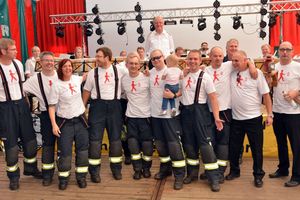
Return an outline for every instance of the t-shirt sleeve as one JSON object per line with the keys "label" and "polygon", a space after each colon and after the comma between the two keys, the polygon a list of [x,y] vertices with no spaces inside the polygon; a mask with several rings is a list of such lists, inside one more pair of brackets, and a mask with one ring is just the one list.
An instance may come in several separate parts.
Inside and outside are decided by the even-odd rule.
{"label": "t-shirt sleeve", "polygon": [[258,72],[258,89],[260,94],[263,95],[270,92],[269,86],[268,85],[263,74],[259,69]]}
{"label": "t-shirt sleeve", "polygon": [[205,72],[202,83],[203,85],[204,83],[204,87],[207,94],[210,94],[216,91],[215,86],[214,86],[212,78],[206,73]]}
{"label": "t-shirt sleeve", "polygon": [[94,69],[92,70],[88,73],[84,87],[84,90],[86,90],[90,92],[91,92],[92,88],[93,90],[94,75]]}
{"label": "t-shirt sleeve", "polygon": [[56,105],[58,103],[59,97],[59,87],[58,83],[54,83],[51,88],[50,91],[48,100],[48,104],[51,105]]}

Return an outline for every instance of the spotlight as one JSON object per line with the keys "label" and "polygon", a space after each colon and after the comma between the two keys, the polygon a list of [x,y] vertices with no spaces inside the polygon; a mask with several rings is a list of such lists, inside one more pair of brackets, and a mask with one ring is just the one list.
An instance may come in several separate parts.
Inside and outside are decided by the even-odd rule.
{"label": "spotlight", "polygon": [[99,13],[98,4],[96,4],[92,9],[92,13],[96,15],[97,14]]}
{"label": "spotlight", "polygon": [[259,34],[259,37],[263,39],[265,38],[267,34],[266,33],[264,30],[261,30]]}
{"label": "spotlight", "polygon": [[177,23],[177,21],[175,20],[166,20],[164,23],[164,25],[176,25]]}
{"label": "spotlight", "polygon": [[56,36],[62,38],[64,37],[64,30],[65,26],[64,28],[61,24],[59,24],[55,27],[56,31]]}
{"label": "spotlight", "polygon": [[262,7],[260,10],[260,14],[262,15],[266,15],[267,13],[267,9]]}
{"label": "spotlight", "polygon": [[138,42],[141,43],[143,43],[145,40],[143,35],[140,35],[138,38]]}
{"label": "spotlight", "polygon": [[221,36],[217,31],[214,36],[214,39],[218,41],[219,40],[221,39]]}
{"label": "spotlight", "polygon": [[243,27],[241,21],[241,16],[234,16],[233,19],[233,28],[236,30],[242,26],[243,29]]}
{"label": "spotlight", "polygon": [[215,8],[219,8],[220,6],[220,2],[217,0],[213,3],[213,7]]}
{"label": "spotlight", "polygon": [[102,21],[98,15],[94,18],[93,22],[98,25],[98,23],[99,25]]}
{"label": "spotlight", "polygon": [[297,21],[297,24],[300,25],[300,13],[299,11],[296,15],[297,20],[296,18]]}
{"label": "spotlight", "polygon": [[150,30],[151,32],[155,30],[154,24],[153,21],[150,21]]}
{"label": "spotlight", "polygon": [[86,36],[90,37],[93,33],[93,26],[91,24],[87,23],[84,25],[84,31],[86,35]]}
{"label": "spotlight", "polygon": [[101,27],[99,26],[100,27],[96,29],[95,33],[98,35],[103,35],[104,33]]}
{"label": "spotlight", "polygon": [[198,19],[198,30],[201,31],[205,29],[206,27],[206,18],[202,18],[202,17]]}
{"label": "spotlight", "polygon": [[137,33],[142,34],[143,34],[143,30],[142,26],[139,26],[137,29]]}
{"label": "spotlight", "polygon": [[103,41],[102,35],[97,41],[97,42],[99,45],[103,45],[104,43],[104,39]]}
{"label": "spotlight", "polygon": [[140,7],[139,3],[138,1],[134,8],[135,12],[140,12],[141,10],[141,5]]}
{"label": "spotlight", "polygon": [[220,17],[221,15],[219,11],[217,10],[216,9],[213,15],[215,19],[216,17],[216,19]]}
{"label": "spotlight", "polygon": [[193,24],[193,20],[191,19],[180,19],[180,24]]}
{"label": "spotlight", "polygon": [[219,23],[216,22],[214,25],[214,30],[218,31],[218,29],[219,31],[221,27]]}
{"label": "spotlight", "polygon": [[141,22],[142,20],[142,15],[140,13],[135,17],[137,18],[135,18],[137,22]]}
{"label": "spotlight", "polygon": [[261,4],[265,5],[266,3],[267,5],[268,0],[261,0]]}
{"label": "spotlight", "polygon": [[264,28],[268,25],[267,24],[266,22],[262,20],[260,23],[260,28]]}
{"label": "spotlight", "polygon": [[277,14],[275,13],[270,13],[269,16],[269,24],[268,24],[270,28],[271,26],[271,28],[276,25],[276,20]]}
{"label": "spotlight", "polygon": [[117,31],[119,35],[123,35],[126,31],[126,23],[124,22],[122,22],[122,19],[118,24],[117,22],[118,27]]}

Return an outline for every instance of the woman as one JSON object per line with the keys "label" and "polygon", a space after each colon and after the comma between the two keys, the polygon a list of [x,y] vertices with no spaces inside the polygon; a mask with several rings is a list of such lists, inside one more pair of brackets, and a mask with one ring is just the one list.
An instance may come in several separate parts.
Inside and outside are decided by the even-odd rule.
{"label": "woman", "polygon": [[[88,171],[88,137],[87,124],[84,116],[85,108],[81,96],[81,89],[80,91],[81,83],[84,78],[74,75],[72,75],[73,69],[73,65],[69,59],[64,59],[59,62],[57,73],[59,79],[50,92],[49,105],[49,114],[53,130],[53,134],[58,137],[58,154],[59,154],[57,166],[58,166],[59,184],[59,189],[62,190],[67,189],[68,181],[70,175],[72,155],[72,149],[73,141],[75,141],[76,162],[75,163],[76,167],[75,170],[77,183],[80,188],[84,188],[87,186],[86,179],[86,175]],[[56,118],[55,115],[55,110],[56,112]]]}

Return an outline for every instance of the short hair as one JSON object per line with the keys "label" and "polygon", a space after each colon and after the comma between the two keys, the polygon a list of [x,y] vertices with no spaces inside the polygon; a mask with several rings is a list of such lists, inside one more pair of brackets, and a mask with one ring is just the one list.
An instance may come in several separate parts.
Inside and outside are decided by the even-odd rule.
{"label": "short hair", "polygon": [[97,49],[96,52],[97,53],[100,51],[103,53],[104,57],[109,57],[109,60],[112,60],[112,52],[110,48],[106,47],[101,47]]}
{"label": "short hair", "polygon": [[209,45],[208,44],[207,42],[203,42],[202,41],[201,46],[205,44]]}
{"label": "short hair", "polygon": [[175,53],[180,50],[184,50],[183,47],[178,47],[175,49]]}
{"label": "short hair", "polygon": [[54,57],[54,53],[49,51],[42,51],[44,52],[40,53],[39,58],[40,56],[41,61],[43,57],[47,55],[49,55],[53,57]]}
{"label": "short hair", "polygon": [[167,55],[166,61],[167,65],[172,67],[177,66],[178,66],[179,60],[178,62],[178,57],[176,55],[172,54],[168,56]]}
{"label": "short hair", "polygon": [[190,50],[187,56],[189,56],[190,53],[197,53],[198,54],[200,59],[201,59],[201,52],[200,54],[199,50],[195,49],[191,49],[193,50]]}
{"label": "short hair", "polygon": [[210,53],[211,55],[212,53],[215,49],[219,49],[224,53],[222,48],[219,46],[215,46],[211,48]]}
{"label": "short hair", "polygon": [[266,47],[270,49],[271,49],[271,46],[268,44],[263,44],[261,47],[261,48]]}
{"label": "short hair", "polygon": [[63,80],[63,76],[62,67],[69,61],[71,64],[73,70],[74,67],[72,61],[69,59],[62,59],[61,62],[60,60],[58,64],[57,75],[60,80]]}
{"label": "short hair", "polygon": [[81,46],[76,46],[74,51],[75,53],[78,49],[83,50]]}
{"label": "short hair", "polygon": [[136,58],[138,59],[138,62],[140,62],[140,58],[137,52],[130,52],[127,56],[125,60],[126,64],[127,63],[129,59]]}
{"label": "short hair", "polygon": [[9,46],[15,45],[15,40],[13,40],[9,38],[1,38],[0,41],[0,55],[2,55],[1,50],[2,49],[3,49],[7,50]]}
{"label": "short hair", "polygon": [[137,46],[137,51],[141,49],[145,51],[145,48],[141,46],[139,46],[138,48]]}
{"label": "short hair", "polygon": [[32,52],[37,49],[41,49],[37,46],[33,46],[31,50]]}
{"label": "short hair", "polygon": [[153,50],[150,54],[150,58],[154,52],[160,52],[162,56],[164,56],[161,50],[160,49],[157,49]]}
{"label": "short hair", "polygon": [[164,18],[161,16],[155,16],[153,19],[153,23],[155,23],[158,19],[162,19],[163,23],[164,22]]}
{"label": "short hair", "polygon": [[226,44],[226,47],[228,47],[230,43],[235,42],[239,45],[239,41],[237,39],[233,38],[232,38],[228,40]]}
{"label": "short hair", "polygon": [[234,54],[238,54],[241,55],[247,59],[247,55],[245,51],[241,50],[236,51]]}

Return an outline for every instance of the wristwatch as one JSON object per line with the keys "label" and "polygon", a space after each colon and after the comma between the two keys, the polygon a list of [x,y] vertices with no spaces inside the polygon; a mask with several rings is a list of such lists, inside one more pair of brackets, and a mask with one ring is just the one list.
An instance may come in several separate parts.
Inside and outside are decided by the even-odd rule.
{"label": "wristwatch", "polygon": [[174,97],[172,98],[177,98],[176,92],[175,94],[174,92]]}

